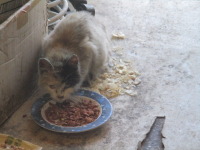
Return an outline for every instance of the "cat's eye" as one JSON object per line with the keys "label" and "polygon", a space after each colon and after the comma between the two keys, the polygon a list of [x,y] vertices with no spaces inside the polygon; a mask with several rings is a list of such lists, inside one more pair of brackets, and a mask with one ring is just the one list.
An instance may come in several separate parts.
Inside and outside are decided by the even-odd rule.
{"label": "cat's eye", "polygon": [[49,85],[49,88],[54,89],[57,87],[54,85]]}

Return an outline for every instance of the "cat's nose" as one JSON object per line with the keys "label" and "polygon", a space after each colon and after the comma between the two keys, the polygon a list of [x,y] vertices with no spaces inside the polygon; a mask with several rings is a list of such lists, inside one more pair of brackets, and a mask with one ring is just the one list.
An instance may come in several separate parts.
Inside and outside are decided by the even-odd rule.
{"label": "cat's nose", "polygon": [[56,96],[60,99],[63,99],[65,97],[63,96]]}

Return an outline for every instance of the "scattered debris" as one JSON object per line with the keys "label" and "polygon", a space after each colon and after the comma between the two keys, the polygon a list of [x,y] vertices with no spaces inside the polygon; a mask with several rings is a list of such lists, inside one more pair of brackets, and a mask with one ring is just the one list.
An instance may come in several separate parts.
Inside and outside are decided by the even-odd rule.
{"label": "scattered debris", "polygon": [[112,39],[125,39],[125,34],[124,34],[120,32],[121,33],[113,33],[112,35]]}
{"label": "scattered debris", "polygon": [[[93,82],[91,83],[91,87],[86,89],[88,89],[94,91],[103,95],[109,98],[117,97],[117,96],[126,94],[127,95],[133,96],[137,95],[137,92],[135,91],[135,87],[140,84],[141,80],[139,79],[139,75],[140,75],[132,66],[132,62],[127,60],[123,60],[117,56],[115,56],[111,61],[110,70],[107,72],[106,72],[103,74]],[[112,50],[114,51],[116,55],[118,52],[123,50],[123,48],[116,48]]]}

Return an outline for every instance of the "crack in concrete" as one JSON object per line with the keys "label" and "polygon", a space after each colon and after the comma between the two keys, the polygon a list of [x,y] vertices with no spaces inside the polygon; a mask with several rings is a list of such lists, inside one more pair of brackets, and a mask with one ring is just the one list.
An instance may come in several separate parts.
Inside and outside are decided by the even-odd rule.
{"label": "crack in concrete", "polygon": [[146,135],[146,136],[143,140],[142,142],[139,142],[137,150],[164,150],[164,145],[162,141],[162,138],[164,138],[162,134],[162,131],[165,120],[165,117],[156,117],[156,118],[153,124],[150,129],[150,130]]}

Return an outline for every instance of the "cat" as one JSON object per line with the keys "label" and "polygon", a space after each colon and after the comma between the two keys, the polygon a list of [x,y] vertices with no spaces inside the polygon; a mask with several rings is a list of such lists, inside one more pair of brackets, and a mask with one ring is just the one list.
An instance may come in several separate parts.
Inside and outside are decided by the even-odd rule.
{"label": "cat", "polygon": [[57,24],[52,32],[44,38],[43,47],[43,55],[41,59],[40,57],[38,62],[39,74],[39,85],[46,89],[50,94],[53,99],[58,102],[62,102],[70,98],[71,94],[75,91],[79,89],[84,83],[90,83],[92,79],[95,79],[107,66],[108,61],[110,56],[110,40],[108,36],[104,25],[103,25],[93,16],[87,12],[80,11],[82,12],[74,12],[69,14]]}

